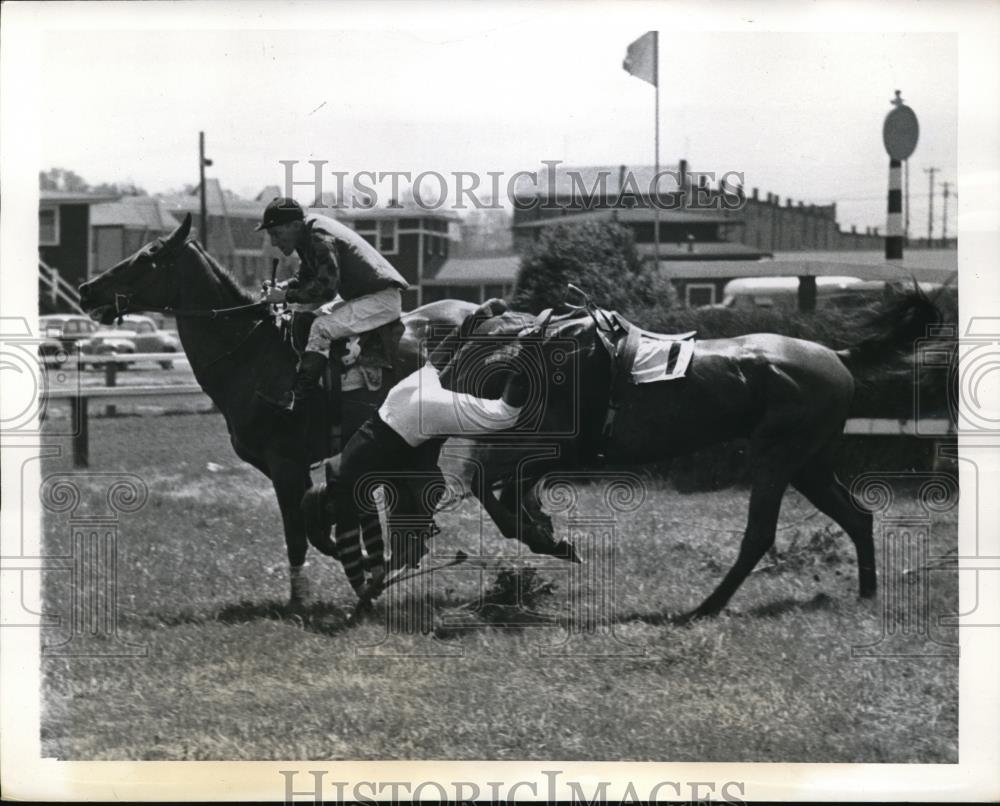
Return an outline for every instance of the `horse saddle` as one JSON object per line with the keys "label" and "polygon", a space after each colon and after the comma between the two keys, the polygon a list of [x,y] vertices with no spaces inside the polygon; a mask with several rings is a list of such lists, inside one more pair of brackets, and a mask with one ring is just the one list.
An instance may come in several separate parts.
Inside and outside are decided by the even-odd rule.
{"label": "horse saddle", "polygon": [[[693,352],[695,331],[676,334],[661,334],[643,329],[630,322],[618,312],[593,307],[586,309],[596,324],[595,332],[612,360],[613,388],[616,381],[640,384],[683,377]],[[559,321],[567,316],[552,316],[552,308],[539,313],[538,321]],[[579,317],[579,311],[574,311],[569,317]]]}
{"label": "horse saddle", "polygon": [[[602,446],[596,450],[598,462],[603,462],[607,444],[613,435],[616,416],[628,384],[641,384],[683,377],[693,355],[695,330],[679,334],[659,334],[639,328],[617,312],[599,308],[585,298],[584,306],[569,306],[573,312],[553,317],[556,321],[580,316],[584,311],[594,320],[596,334],[610,357],[610,379],[606,414],[601,433]],[[552,308],[539,313],[538,321],[553,321]]]}

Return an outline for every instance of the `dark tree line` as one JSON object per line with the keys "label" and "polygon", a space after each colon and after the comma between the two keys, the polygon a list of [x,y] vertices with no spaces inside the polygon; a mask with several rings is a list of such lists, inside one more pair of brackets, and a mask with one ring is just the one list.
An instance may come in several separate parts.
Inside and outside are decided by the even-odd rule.
{"label": "dark tree line", "polygon": [[103,182],[93,186],[71,169],[55,167],[39,172],[39,190],[74,192],[82,193],[86,192],[118,196],[143,196],[148,195],[144,189],[130,182],[126,183],[113,183]]}

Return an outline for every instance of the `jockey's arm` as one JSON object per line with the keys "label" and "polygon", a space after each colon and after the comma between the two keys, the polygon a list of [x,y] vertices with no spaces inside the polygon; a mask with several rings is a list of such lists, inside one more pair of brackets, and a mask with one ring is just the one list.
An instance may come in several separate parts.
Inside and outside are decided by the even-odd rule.
{"label": "jockey's arm", "polygon": [[327,303],[335,298],[339,288],[339,260],[336,244],[318,232],[313,231],[308,234],[312,253],[314,271],[310,271],[307,276],[301,267],[298,276],[294,278],[295,286],[289,285],[286,294],[286,301],[292,303]]}

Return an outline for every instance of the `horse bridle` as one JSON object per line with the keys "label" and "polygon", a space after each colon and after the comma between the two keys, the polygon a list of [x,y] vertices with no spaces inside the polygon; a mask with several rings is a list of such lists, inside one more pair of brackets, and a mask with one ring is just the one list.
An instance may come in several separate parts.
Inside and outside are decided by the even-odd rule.
{"label": "horse bridle", "polygon": [[[264,301],[243,305],[216,309],[183,309],[170,306],[157,307],[144,305],[140,310],[165,314],[181,318],[205,318],[211,320],[265,313],[268,303]],[[252,338],[267,316],[261,316],[247,332],[245,336],[233,348],[210,360],[203,366],[207,368],[236,353]],[[154,271],[174,264],[176,251],[194,242],[195,238],[188,238],[180,246],[159,250],[171,256],[169,262],[160,262],[159,254],[148,258]],[[114,296],[115,318],[119,320],[129,311],[133,295],[115,291]]]}
{"label": "horse bridle", "polygon": [[[168,306],[159,307],[144,305],[141,310],[155,312],[183,318],[206,318],[210,319],[225,318],[232,316],[247,315],[257,312],[263,313],[267,307],[268,303],[263,301],[243,305],[216,309],[185,309]],[[173,265],[175,259],[173,254],[181,248],[195,242],[195,238],[189,238],[177,247],[159,250],[170,254],[170,262],[162,262],[158,259],[159,255],[148,258],[152,268],[156,270]],[[115,318],[119,319],[130,311],[132,295],[115,291],[114,298]]]}

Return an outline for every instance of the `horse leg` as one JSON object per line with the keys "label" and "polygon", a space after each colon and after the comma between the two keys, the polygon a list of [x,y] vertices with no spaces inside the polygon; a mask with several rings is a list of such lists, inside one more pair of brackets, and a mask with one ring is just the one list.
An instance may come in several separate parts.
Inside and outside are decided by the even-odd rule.
{"label": "horse leg", "polygon": [[870,512],[860,509],[828,464],[824,462],[819,465],[802,467],[792,479],[793,486],[807,498],[816,508],[836,522],[848,535],[854,544],[857,555],[859,578],[859,595],[864,598],[873,598],[877,590],[877,579],[873,533],[873,518]]}
{"label": "horse leg", "polygon": [[554,527],[551,517],[543,511],[539,495],[540,486],[538,478],[529,478],[515,482],[511,480],[505,482],[501,489],[499,499],[500,505],[511,512],[521,512],[526,518],[531,527],[549,535],[554,535]]}
{"label": "horse leg", "polygon": [[286,547],[290,571],[290,604],[295,605],[305,604],[311,596],[310,585],[306,570],[306,555],[308,547],[305,519],[301,509],[301,503],[306,490],[312,485],[308,471],[299,465],[289,462],[283,462],[271,468],[272,483],[276,493],[282,517]]}
{"label": "horse leg", "polygon": [[767,462],[757,463],[752,483],[747,525],[735,563],[714,591],[694,610],[676,619],[676,623],[685,623],[695,618],[717,616],[774,542],[781,502],[789,482],[786,468],[787,458],[774,454]]}
{"label": "horse leg", "polygon": [[475,495],[505,538],[517,540],[527,546],[533,553],[552,556],[578,563],[582,562],[572,543],[565,539],[556,541],[549,517],[543,515],[548,524],[547,529],[544,523],[540,525],[529,519],[519,520],[516,514],[501,503],[490,488],[484,488],[474,485]]}

